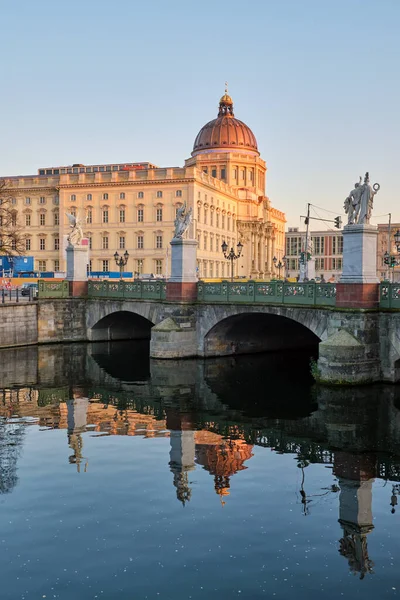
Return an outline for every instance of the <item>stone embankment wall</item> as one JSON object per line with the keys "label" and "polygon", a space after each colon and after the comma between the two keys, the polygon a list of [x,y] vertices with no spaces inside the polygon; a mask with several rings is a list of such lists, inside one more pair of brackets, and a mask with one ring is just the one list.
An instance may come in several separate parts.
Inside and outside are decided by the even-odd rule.
{"label": "stone embankment wall", "polygon": [[38,342],[41,343],[87,341],[86,310],[86,301],[78,298],[72,298],[68,299],[62,299],[40,300],[38,304]]}
{"label": "stone embankment wall", "polygon": [[0,348],[30,345],[38,343],[38,331],[37,314],[38,308],[37,303],[20,302],[22,303],[12,303],[0,305]]}

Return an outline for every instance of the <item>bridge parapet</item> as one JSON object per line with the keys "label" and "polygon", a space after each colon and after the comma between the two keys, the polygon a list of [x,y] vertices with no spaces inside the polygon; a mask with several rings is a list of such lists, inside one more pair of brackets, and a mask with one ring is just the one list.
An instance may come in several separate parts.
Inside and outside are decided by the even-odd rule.
{"label": "bridge parapet", "polygon": [[88,297],[93,298],[97,297],[110,298],[156,300],[165,300],[166,296],[166,282],[161,280],[147,281],[138,280],[130,281],[119,280],[114,282],[109,280],[97,281],[88,281]]}
{"label": "bridge parapet", "polygon": [[385,308],[400,309],[400,283],[394,283],[384,282],[380,284],[380,291],[379,304],[380,308]]}
{"label": "bridge parapet", "polygon": [[[166,283],[160,280],[148,281],[126,281],[122,280],[116,281],[108,280],[94,281],[92,280],[88,282],[88,298],[99,298],[156,300],[165,300],[166,296]],[[56,298],[66,298],[70,296],[69,281],[39,281],[39,298],[45,299]]]}
{"label": "bridge parapet", "polygon": [[222,302],[241,303],[283,304],[292,305],[315,306],[336,306],[336,285],[331,283],[319,284],[314,282],[300,283],[285,283],[281,281],[262,282],[251,281],[243,282],[237,281],[233,282],[225,281],[213,283],[200,281],[198,285],[198,301],[209,303]]}
{"label": "bridge parapet", "polygon": [[66,280],[61,280],[47,281],[39,280],[38,285],[38,294],[40,298],[68,298],[70,294],[69,282]]}

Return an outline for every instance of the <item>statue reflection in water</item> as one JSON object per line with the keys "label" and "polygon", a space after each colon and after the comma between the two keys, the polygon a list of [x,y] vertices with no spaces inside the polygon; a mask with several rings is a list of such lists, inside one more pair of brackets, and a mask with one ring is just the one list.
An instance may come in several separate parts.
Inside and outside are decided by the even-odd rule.
{"label": "statue reflection in water", "polygon": [[89,403],[89,399],[86,397],[75,397],[67,401],[68,442],[70,448],[72,449],[73,453],[69,458],[70,464],[76,464],[77,468],[77,472],[81,472],[81,463],[84,462],[84,472],[86,472],[88,467],[88,460],[83,457],[83,442],[82,433],[86,431],[87,421],[87,411]]}
{"label": "statue reflection in water", "polygon": [[348,560],[350,571],[354,574],[359,574],[361,580],[367,573],[373,573],[373,561],[369,558],[367,536],[374,530],[372,511],[372,488],[376,475],[376,457],[368,454],[358,455],[341,452],[335,452],[334,461],[334,473],[338,479],[340,488],[339,507],[339,522],[343,531],[343,535],[339,542],[339,553]]}

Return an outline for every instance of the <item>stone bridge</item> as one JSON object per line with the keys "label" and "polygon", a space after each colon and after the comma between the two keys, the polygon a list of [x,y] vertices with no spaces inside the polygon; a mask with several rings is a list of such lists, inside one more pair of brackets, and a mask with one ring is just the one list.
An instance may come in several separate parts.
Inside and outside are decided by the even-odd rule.
{"label": "stone bridge", "polygon": [[297,348],[311,349],[319,358],[312,371],[317,380],[337,384],[383,381],[400,382],[400,312],[379,310],[339,309],[331,305],[326,306],[285,304],[264,304],[252,302],[244,297],[238,302],[220,300],[213,303],[206,299],[190,303],[168,301],[164,298],[154,299],[98,297],[84,298],[40,298],[38,305],[38,343],[73,341],[99,341],[133,339],[150,339],[150,356],[166,359],[225,356]]}

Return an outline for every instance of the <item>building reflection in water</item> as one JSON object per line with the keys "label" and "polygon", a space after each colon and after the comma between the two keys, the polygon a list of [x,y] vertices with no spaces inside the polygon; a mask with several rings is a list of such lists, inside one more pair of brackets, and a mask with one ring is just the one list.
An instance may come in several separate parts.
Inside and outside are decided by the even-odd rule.
{"label": "building reflection in water", "polygon": [[226,439],[220,435],[207,430],[194,430],[194,422],[190,415],[168,408],[167,413],[166,425],[170,432],[170,457],[169,466],[173,476],[173,483],[176,489],[177,498],[183,505],[190,500],[192,493],[189,480],[189,472],[195,470],[195,464],[202,466],[214,477],[214,489],[224,506],[223,497],[230,494],[230,478],[239,471],[248,468],[242,464],[253,456],[252,452],[253,446],[241,439]]}
{"label": "building reflection in water", "polygon": [[[17,463],[27,424],[39,423],[40,427],[65,429],[70,452],[69,461],[80,474],[89,468],[84,446],[85,435],[139,435],[146,438],[169,437],[169,457],[165,459],[165,468],[170,470],[177,500],[184,506],[191,500],[196,489],[193,484],[196,469],[203,468],[209,475],[209,484],[223,505],[234,487],[234,477],[250,466],[255,445],[271,448],[278,453],[288,453],[296,457],[304,477],[305,466],[317,463],[332,466],[334,479],[328,490],[307,490],[303,477],[300,489],[302,510],[313,518],[311,507],[315,497],[338,492],[338,551],[347,561],[351,572],[362,578],[373,571],[373,563],[368,551],[368,536],[373,531],[372,502],[373,481],[377,478],[394,482],[388,489],[387,509],[395,514],[400,487],[400,461],[400,416],[392,386],[385,400],[374,390],[369,393],[343,390],[339,393],[321,390],[314,396],[298,406],[292,407],[293,402],[286,403],[284,409],[269,395],[263,407],[260,401],[250,412],[239,403],[244,394],[235,393],[236,382],[223,361],[207,364],[208,380],[201,362],[185,362],[185,373],[181,374],[174,365],[152,362],[151,379],[145,369],[129,379],[117,380],[102,365],[110,366],[106,360],[98,364],[82,351],[81,362],[87,357],[86,381],[76,376],[77,384],[62,380],[60,374],[56,387],[38,386],[34,388],[3,390],[0,405],[0,493],[12,491],[17,482]],[[262,364],[257,362],[257,373],[262,373]],[[230,382],[227,391],[223,389],[225,380]],[[50,386],[51,379],[48,374],[45,385]],[[371,449],[390,453],[374,454]],[[319,409],[313,410],[317,401]]]}

